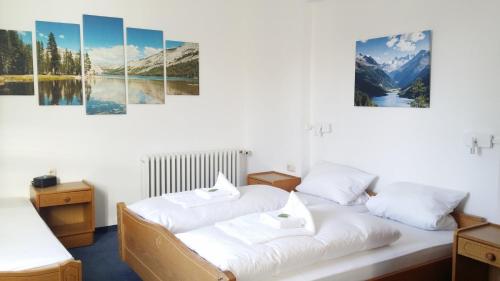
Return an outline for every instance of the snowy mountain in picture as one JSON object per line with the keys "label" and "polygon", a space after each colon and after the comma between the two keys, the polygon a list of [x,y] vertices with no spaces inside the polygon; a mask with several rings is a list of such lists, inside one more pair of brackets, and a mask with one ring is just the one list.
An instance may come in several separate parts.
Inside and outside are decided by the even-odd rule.
{"label": "snowy mountain in picture", "polygon": [[185,42],[166,40],[166,58],[167,90],[167,94],[172,95],[199,95],[199,43],[193,43]]}
{"label": "snowy mountain in picture", "polygon": [[157,73],[162,75],[164,64],[164,55],[163,50],[157,53],[148,57],[133,61],[128,61],[128,72],[130,76],[130,74],[137,75],[146,75],[149,73]]}
{"label": "snowy mountain in picture", "polygon": [[188,63],[199,59],[199,53],[198,44],[194,43],[184,43],[184,45],[175,48],[171,48],[166,50],[167,54],[167,68],[171,66],[184,63]]}

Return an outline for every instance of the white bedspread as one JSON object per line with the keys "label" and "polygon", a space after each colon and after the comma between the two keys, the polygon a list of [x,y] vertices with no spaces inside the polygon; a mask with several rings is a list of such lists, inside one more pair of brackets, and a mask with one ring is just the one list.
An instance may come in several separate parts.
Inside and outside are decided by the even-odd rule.
{"label": "white bedspread", "polygon": [[238,187],[241,194],[238,200],[189,208],[187,209],[164,198],[160,197],[149,198],[137,202],[127,206],[131,211],[148,220],[161,225],[174,233],[185,232],[196,228],[213,224],[217,222],[256,212],[263,212],[280,209],[287,203],[289,193],[280,189],[274,187],[262,185],[253,185],[251,186]]}
{"label": "white bedspread", "polygon": [[281,238],[264,243],[250,246],[235,238],[230,237],[214,226],[205,227],[175,235],[184,243],[204,258],[221,269],[231,271],[240,281],[247,280],[261,280],[267,277],[318,262],[343,256],[356,252],[383,246],[396,241],[400,235],[399,231],[385,223],[382,219],[363,213],[348,211],[333,204],[321,204],[309,207],[315,221],[317,232],[315,236],[298,236]]}
{"label": "white bedspread", "polygon": [[17,271],[36,268],[51,265],[73,259],[71,255],[63,246],[46,225],[36,211],[29,200],[24,198],[1,198],[0,203],[0,271]]}

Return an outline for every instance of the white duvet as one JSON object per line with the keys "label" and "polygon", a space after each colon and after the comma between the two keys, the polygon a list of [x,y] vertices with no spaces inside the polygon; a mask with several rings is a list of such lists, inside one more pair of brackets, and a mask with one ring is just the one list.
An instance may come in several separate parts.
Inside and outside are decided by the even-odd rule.
{"label": "white duvet", "polygon": [[258,280],[321,261],[344,256],[352,253],[384,246],[396,241],[400,236],[400,232],[386,223],[381,219],[365,213],[358,213],[341,208],[333,204],[322,204],[309,207],[315,221],[317,233],[313,236],[297,236],[281,238],[264,243],[250,246],[235,238],[229,236],[215,226],[204,227],[176,235],[183,243],[213,264],[223,270],[230,270],[240,280]]}
{"label": "white duvet", "polygon": [[163,226],[173,233],[185,232],[196,228],[213,224],[217,222],[226,220],[251,213],[272,211],[282,208],[286,203],[288,199],[289,193],[281,189],[269,186],[261,185],[254,185],[250,186],[237,187],[241,194],[239,199],[235,200],[200,206],[189,208],[184,208],[180,205],[172,202],[160,196],[143,200],[127,206],[127,208],[142,217],[148,220]]}

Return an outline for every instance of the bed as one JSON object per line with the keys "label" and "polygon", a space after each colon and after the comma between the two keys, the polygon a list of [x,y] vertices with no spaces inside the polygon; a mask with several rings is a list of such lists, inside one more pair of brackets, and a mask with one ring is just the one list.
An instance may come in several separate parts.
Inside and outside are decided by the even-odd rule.
{"label": "bed", "polygon": [[0,281],[7,281],[78,281],[82,280],[81,267],[81,262],[73,259],[71,255],[53,234],[41,218],[27,198],[4,198],[0,200],[0,220],[2,224],[0,231]]}
{"label": "bed", "polygon": [[[451,269],[451,254],[452,232],[441,233],[439,238],[425,239],[425,235],[437,234],[426,231],[419,231],[395,222],[391,222],[406,236],[391,246],[363,252],[319,263],[303,268],[296,272],[287,272],[274,277],[269,280],[340,280],[437,280],[449,280]],[[190,249],[171,232],[159,225],[144,219],[128,209],[123,202],[117,204],[118,218],[119,250],[122,260],[127,263],[145,280],[236,280],[235,275],[228,271],[222,271]],[[483,222],[482,218],[467,215],[457,212],[453,214],[459,226],[463,227]],[[434,243],[411,243],[424,239]]]}

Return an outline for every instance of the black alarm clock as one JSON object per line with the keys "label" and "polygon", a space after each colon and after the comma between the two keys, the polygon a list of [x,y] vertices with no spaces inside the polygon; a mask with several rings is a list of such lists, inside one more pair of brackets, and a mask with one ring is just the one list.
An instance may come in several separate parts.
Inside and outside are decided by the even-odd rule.
{"label": "black alarm clock", "polygon": [[48,175],[43,175],[45,176],[35,177],[32,181],[32,185],[39,188],[48,187],[52,186],[57,185],[57,178],[56,176]]}

